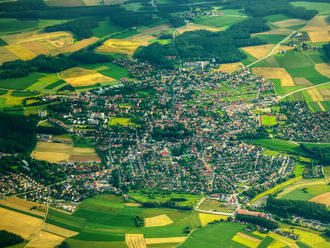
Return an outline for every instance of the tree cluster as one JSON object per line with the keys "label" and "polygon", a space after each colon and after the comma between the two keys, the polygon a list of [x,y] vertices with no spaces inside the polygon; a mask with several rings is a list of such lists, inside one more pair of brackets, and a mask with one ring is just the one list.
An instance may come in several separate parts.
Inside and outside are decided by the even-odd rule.
{"label": "tree cluster", "polygon": [[178,123],[174,126],[166,126],[163,128],[154,128],[153,130],[152,137],[156,140],[160,141],[161,140],[175,141],[181,139],[183,139],[187,137],[192,135],[191,131],[187,130],[182,123]]}
{"label": "tree cluster", "polygon": [[138,215],[136,215],[134,219],[135,225],[138,227],[143,227],[144,225],[144,218]]}
{"label": "tree cluster", "polygon": [[282,217],[287,218],[291,215],[295,215],[303,217],[310,219],[314,219],[319,220],[325,222],[330,222],[330,211],[327,210],[326,205],[313,202],[297,200],[292,200],[276,199],[271,196],[267,198],[266,209],[267,210]]}
{"label": "tree cluster", "polygon": [[330,152],[329,148],[325,147],[315,147],[309,148],[305,145],[304,144],[300,144],[300,148],[303,152],[308,154],[309,156],[310,157],[315,159],[326,165],[330,164]]}
{"label": "tree cluster", "polygon": [[237,214],[236,216],[236,220],[244,221],[250,223],[258,225],[272,230],[273,229],[277,229],[279,226],[277,222],[273,221],[270,220],[259,216],[254,216],[241,214]]}
{"label": "tree cluster", "polygon": [[1,230],[0,233],[0,247],[5,247],[21,243],[25,240],[20,236],[16,234],[9,232],[5,230]]}
{"label": "tree cluster", "polygon": [[323,48],[328,59],[329,58],[330,60],[330,42],[327,44],[323,45]]}

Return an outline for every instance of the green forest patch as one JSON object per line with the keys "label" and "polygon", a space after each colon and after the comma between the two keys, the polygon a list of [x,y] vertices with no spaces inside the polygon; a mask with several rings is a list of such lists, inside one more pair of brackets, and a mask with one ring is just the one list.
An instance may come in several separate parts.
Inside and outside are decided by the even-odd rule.
{"label": "green forest patch", "polygon": [[94,36],[101,37],[99,38],[107,36],[113,33],[120,32],[124,30],[124,28],[118,26],[110,23],[107,19],[106,21],[103,21],[99,22],[99,26],[95,28],[92,29]]}

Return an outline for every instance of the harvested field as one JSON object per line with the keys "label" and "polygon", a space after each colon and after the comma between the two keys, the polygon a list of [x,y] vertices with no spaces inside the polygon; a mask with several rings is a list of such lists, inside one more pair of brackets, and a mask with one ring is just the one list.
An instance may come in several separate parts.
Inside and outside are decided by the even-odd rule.
{"label": "harvested field", "polygon": [[280,29],[275,29],[265,32],[251,34],[252,37],[258,35],[267,35],[271,34],[278,35],[288,35],[292,32],[290,30],[284,29],[278,28]]}
{"label": "harvested field", "polygon": [[79,67],[75,67],[70,69],[69,69],[60,73],[59,76],[69,84],[75,87],[85,86],[94,85],[98,83],[103,83],[113,81],[115,81],[115,79],[105,76],[100,73],[93,70],[89,70],[84,68]]}
{"label": "harvested field", "polygon": [[235,71],[240,70],[243,66],[244,65],[240,62],[236,63],[234,63],[222,64],[219,68],[218,70],[221,71],[228,73],[231,73]]}
{"label": "harvested field", "polygon": [[301,29],[304,31],[316,31],[329,30],[329,25],[326,20],[327,17],[325,16],[316,16],[308,22],[306,26]]}
{"label": "harvested field", "polygon": [[16,56],[20,58],[22,60],[29,60],[35,57],[35,54],[31,51],[23,46],[19,44],[15,44],[17,45],[13,45],[5,46],[5,48]]}
{"label": "harvested field", "polygon": [[63,228],[47,223],[46,223],[44,227],[43,226],[43,231],[48,231],[46,232],[52,233],[59,236],[66,237],[66,238],[74,236],[78,234],[78,232],[76,232]]}
{"label": "harvested field", "polygon": [[321,74],[329,78],[330,78],[330,65],[327,63],[322,63],[318,64],[315,64],[315,69]]}
{"label": "harvested field", "polygon": [[125,39],[125,41],[129,41],[132,42],[137,43],[142,46],[146,46],[150,44],[149,43],[150,41],[155,39],[155,37],[150,34],[142,33],[138,34],[137,34],[129,37]]}
{"label": "harvested field", "polygon": [[323,97],[325,101],[330,101],[330,89],[319,89],[319,91]]}
{"label": "harvested field", "polygon": [[312,43],[325,42],[326,42],[330,41],[330,36],[329,31],[309,31],[308,33],[308,37],[309,36]]}
{"label": "harvested field", "polygon": [[153,34],[157,34],[161,32],[162,31],[163,31],[167,30],[171,28],[169,25],[165,24],[162,24],[164,25],[160,25],[152,28],[147,29],[143,31],[144,34],[148,34],[152,35]]}
{"label": "harvested field", "polygon": [[213,32],[217,32],[222,30],[224,29],[213,27],[207,26],[195,24],[186,24],[186,25],[181,27],[177,29],[177,33],[180,34],[181,34],[188,31],[205,30],[207,30]]}
{"label": "harvested field", "polygon": [[308,90],[307,91],[311,97],[311,100],[316,102],[319,101],[324,101],[324,98],[323,97],[317,88],[313,88]]}
{"label": "harvested field", "polygon": [[[8,207],[26,212],[43,217],[45,216],[46,209],[45,205],[29,201],[16,197],[11,197],[9,198],[0,200],[0,204]],[[32,210],[32,207],[37,207],[37,208]]]}
{"label": "harvested field", "polygon": [[96,37],[92,37],[78,41],[71,45],[60,49],[59,51],[62,52],[74,52],[86,47],[92,44],[98,40],[98,38]]}
{"label": "harvested field", "polygon": [[22,43],[23,46],[26,47],[33,52],[36,56],[42,54],[46,54],[44,55],[48,54],[49,50],[39,42],[37,41],[30,41],[28,42]]}
{"label": "harvested field", "polygon": [[69,7],[84,6],[85,4],[83,0],[48,0],[46,1],[45,1],[48,6],[58,7],[59,6]]}
{"label": "harvested field", "polygon": [[128,248],[147,248],[144,238],[143,234],[126,234],[125,239],[126,245],[127,243]]}
{"label": "harvested field", "polygon": [[143,219],[145,220],[145,227],[152,227],[165,226],[173,223],[173,222],[166,214],[163,214],[161,215],[156,216],[152,217]]}
{"label": "harvested field", "polygon": [[[268,55],[274,46],[275,45],[269,44],[265,45],[253,46],[248,47],[244,47],[242,48],[243,50],[251,55],[256,58],[262,58]],[[293,47],[288,46],[284,46],[280,45],[274,52],[273,50],[273,54],[276,54],[282,51],[285,51],[293,49]]]}
{"label": "harvested field", "polygon": [[202,226],[206,226],[207,224],[216,220],[227,220],[229,216],[223,215],[208,214],[204,213],[200,213],[198,214],[199,216],[200,222]]}
{"label": "harvested field", "polygon": [[110,39],[106,41],[105,41],[103,45],[97,48],[98,53],[99,52],[112,53],[120,53],[124,54],[133,55],[135,51],[140,45],[140,43],[138,42],[120,39]]}
{"label": "harvested field", "polygon": [[143,206],[139,203],[126,203],[123,205],[130,207],[140,207]]}
{"label": "harvested field", "polygon": [[149,238],[145,239],[146,244],[148,245],[157,244],[174,243],[181,243],[185,241],[186,239],[186,237],[170,237],[168,238]]}
{"label": "harvested field", "polygon": [[281,86],[295,86],[295,84],[289,73],[287,72],[285,68],[269,67],[255,67],[257,68],[253,68],[253,73],[256,75],[261,76],[267,79],[280,79],[281,81]]}
{"label": "harvested field", "polygon": [[19,59],[19,57],[18,57],[9,51],[9,50],[2,46],[1,48],[0,46],[0,65],[4,63],[4,62],[13,61]]}
{"label": "harvested field", "polygon": [[276,21],[278,22],[273,22],[273,24],[282,28],[284,28],[294,26],[298,26],[306,23],[306,21],[301,19],[286,19],[288,20]]}
{"label": "harvested field", "polygon": [[104,1],[98,0],[84,0],[82,1],[86,4],[85,5],[91,6],[100,5],[101,2],[103,2],[102,5],[104,2],[104,5],[111,5],[120,4],[125,2],[128,0],[102,0]]}
{"label": "harvested field", "polygon": [[42,231],[39,235],[30,241],[25,247],[29,248],[51,248],[55,247],[61,243],[65,238],[45,231]]}
{"label": "harvested field", "polygon": [[330,192],[326,192],[311,199],[309,201],[318,203],[325,204],[327,207],[330,206]]}
{"label": "harvested field", "polygon": [[258,246],[261,242],[261,240],[257,239],[243,233],[239,232],[232,238],[232,240],[242,244],[251,248],[257,248]]}
{"label": "harvested field", "polygon": [[38,218],[23,214],[13,211],[5,209],[0,207],[0,216],[5,216],[5,218],[1,218],[0,226],[0,230],[6,230],[10,232],[12,232],[21,236],[25,239],[30,239],[38,232],[43,220]]}
{"label": "harvested field", "polygon": [[313,83],[308,80],[304,78],[293,78],[293,80],[295,84],[295,85],[300,86],[313,86]]}

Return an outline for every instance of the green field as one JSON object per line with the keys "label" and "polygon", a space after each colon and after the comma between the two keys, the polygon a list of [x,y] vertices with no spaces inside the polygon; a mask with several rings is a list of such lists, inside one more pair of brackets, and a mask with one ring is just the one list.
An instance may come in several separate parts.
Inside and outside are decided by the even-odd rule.
{"label": "green field", "polygon": [[218,16],[204,17],[200,17],[196,18],[194,22],[197,24],[202,25],[213,27],[221,28],[225,28],[242,21],[247,18],[244,16],[235,15],[229,16],[223,15],[225,16]]}
{"label": "green field", "polygon": [[130,77],[128,70],[120,66],[116,65],[112,63],[104,63],[100,64],[86,65],[81,66],[87,69],[95,70],[104,75],[115,79],[120,79],[125,77],[128,78]]}
{"label": "green field", "polygon": [[[200,225],[197,213],[190,211],[182,211],[174,209],[156,208],[147,208],[126,206],[122,197],[111,195],[101,195],[96,197],[84,200],[79,206],[72,216],[50,209],[46,222],[79,232],[79,234],[69,239],[69,243],[73,245],[72,247],[82,247],[79,245],[87,245],[84,247],[90,247],[86,241],[91,241],[94,247],[121,247],[124,243],[126,233],[143,233],[145,237],[149,238],[156,237],[172,237],[185,236],[184,232],[184,228],[190,225],[194,228]],[[175,223],[161,227],[136,227],[134,220],[135,216],[138,215],[144,218],[149,217],[153,217],[161,214],[165,214]]]}
{"label": "green field", "polygon": [[328,11],[330,11],[330,5],[329,3],[317,2],[304,2],[306,1],[301,2],[297,1],[299,2],[291,2],[291,4],[297,7],[303,7],[307,9],[310,9],[319,11],[321,13]]}
{"label": "green field", "polygon": [[25,89],[30,86],[34,83],[40,78],[43,77],[43,74],[39,73],[30,73],[28,76],[19,78],[3,79],[0,80],[0,88],[10,89],[14,89],[21,90]]}
{"label": "green field", "polygon": [[304,187],[304,186],[301,187],[296,189],[293,191],[286,194],[281,197],[281,199],[300,200],[305,200],[307,201],[318,195],[322,194],[323,193],[330,192],[330,186],[325,184],[320,184],[318,185],[312,185]]}
{"label": "green field", "polygon": [[58,86],[63,85],[61,84],[65,84],[67,83],[63,80],[59,80],[46,86],[45,89],[53,89],[57,87]]}
{"label": "green field", "polygon": [[269,22],[275,22],[285,20],[290,18],[285,15],[281,14],[275,14],[273,15],[265,16],[264,19],[265,19]]}
{"label": "green field", "polygon": [[298,152],[300,151],[299,146],[298,144],[290,143],[292,142],[276,139],[256,139],[258,140],[253,140],[253,142],[254,144],[266,147],[272,150],[279,151],[289,152],[293,153]]}
{"label": "green field", "polygon": [[97,27],[92,29],[94,36],[102,38],[101,37],[107,36],[113,33],[120,32],[124,30],[125,29],[116,25],[111,24],[108,20],[105,21],[103,21],[99,22],[99,26]]}
{"label": "green field", "polygon": [[283,39],[288,36],[284,35],[279,35],[270,34],[266,35],[259,35],[253,36],[260,39],[265,42],[269,44],[276,44],[283,40]]}
{"label": "green field", "polygon": [[262,125],[267,126],[273,126],[277,124],[276,116],[270,115],[262,115],[261,118]]}

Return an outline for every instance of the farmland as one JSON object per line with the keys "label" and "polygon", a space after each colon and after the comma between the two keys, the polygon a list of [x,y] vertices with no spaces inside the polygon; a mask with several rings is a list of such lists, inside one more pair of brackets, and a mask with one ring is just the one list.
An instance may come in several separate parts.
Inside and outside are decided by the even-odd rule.
{"label": "farmland", "polygon": [[133,55],[136,49],[141,45],[139,42],[126,40],[116,39],[110,39],[106,41],[105,41],[103,45],[97,48],[98,53],[99,52],[106,53],[120,53],[124,54]]}
{"label": "farmland", "polygon": [[208,214],[204,213],[199,213],[199,216],[200,222],[203,227],[208,225],[210,222],[222,220],[227,220],[229,216],[223,215]]}
{"label": "farmland", "polygon": [[233,206],[226,203],[220,202],[216,200],[212,199],[207,199],[203,201],[201,205],[200,203],[199,209],[209,211],[216,211],[230,214],[234,212],[236,208],[236,207]]}

